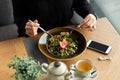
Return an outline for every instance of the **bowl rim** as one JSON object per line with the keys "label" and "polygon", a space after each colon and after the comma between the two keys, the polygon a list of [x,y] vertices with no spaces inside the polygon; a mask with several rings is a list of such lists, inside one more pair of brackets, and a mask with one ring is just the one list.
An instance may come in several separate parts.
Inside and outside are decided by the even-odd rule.
{"label": "bowl rim", "polygon": [[[42,45],[40,45],[38,41],[38,47],[40,52],[48,58],[55,60],[62,60],[60,61],[68,60],[76,58],[81,55],[86,49],[86,45],[87,44],[85,36],[77,30],[72,28],[66,27],[56,27],[58,28],[54,28],[47,31],[49,31],[54,30],[60,28],[67,29],[71,29],[76,31],[80,33],[85,40],[86,43],[85,43],[85,47],[84,48],[80,54],[80,55],[77,55],[73,57],[65,58],[61,58],[57,57],[54,55],[50,53],[49,52],[47,49],[46,44],[44,45],[45,49],[46,47],[47,53],[44,53],[45,51],[41,49],[41,46],[44,46]],[[41,36],[45,33],[43,33],[41,34],[39,40],[41,37]],[[49,53],[49,55],[47,54]]]}

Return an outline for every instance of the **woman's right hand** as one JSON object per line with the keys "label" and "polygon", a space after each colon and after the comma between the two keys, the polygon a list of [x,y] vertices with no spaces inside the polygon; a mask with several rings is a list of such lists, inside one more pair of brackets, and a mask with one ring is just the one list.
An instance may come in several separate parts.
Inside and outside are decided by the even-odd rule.
{"label": "woman's right hand", "polygon": [[25,28],[26,32],[27,35],[31,37],[35,36],[36,35],[37,35],[38,26],[39,26],[38,20],[34,20],[34,21],[29,20],[26,24]]}

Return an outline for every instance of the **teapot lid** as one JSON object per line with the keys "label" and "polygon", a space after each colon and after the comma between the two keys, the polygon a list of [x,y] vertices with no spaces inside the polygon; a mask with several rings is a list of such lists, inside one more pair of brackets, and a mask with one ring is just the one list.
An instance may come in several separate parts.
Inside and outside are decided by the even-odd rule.
{"label": "teapot lid", "polygon": [[49,72],[53,74],[54,75],[60,75],[64,74],[67,70],[67,68],[66,64],[60,61],[58,61],[50,63],[49,67],[48,68]]}

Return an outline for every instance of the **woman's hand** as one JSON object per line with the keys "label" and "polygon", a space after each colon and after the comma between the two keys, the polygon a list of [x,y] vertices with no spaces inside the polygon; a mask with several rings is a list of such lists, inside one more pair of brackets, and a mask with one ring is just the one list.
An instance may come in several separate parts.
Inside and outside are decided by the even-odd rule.
{"label": "woman's hand", "polygon": [[26,24],[25,30],[26,28],[26,34],[31,37],[35,36],[36,35],[37,35],[38,26],[39,26],[38,20],[34,20],[34,21],[29,20]]}
{"label": "woman's hand", "polygon": [[88,29],[89,31],[93,31],[96,27],[96,17],[92,14],[88,14],[80,23],[78,26],[78,28],[84,29]]}

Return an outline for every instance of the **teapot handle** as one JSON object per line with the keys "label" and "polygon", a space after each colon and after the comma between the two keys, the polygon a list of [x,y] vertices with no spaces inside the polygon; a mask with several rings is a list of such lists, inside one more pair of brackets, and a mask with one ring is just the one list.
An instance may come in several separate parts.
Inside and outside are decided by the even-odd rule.
{"label": "teapot handle", "polygon": [[71,64],[70,67],[70,71],[76,71],[75,64]]}
{"label": "teapot handle", "polygon": [[42,63],[41,66],[42,71],[46,73],[47,73],[48,65],[47,63]]}
{"label": "teapot handle", "polygon": [[73,74],[71,73],[74,71],[76,71],[75,66],[75,64],[71,64],[70,66],[70,70],[65,76],[65,80],[71,80]]}
{"label": "teapot handle", "polygon": [[72,72],[68,72],[65,76],[65,80],[70,80],[72,76],[71,73]]}

